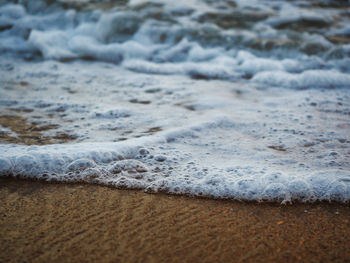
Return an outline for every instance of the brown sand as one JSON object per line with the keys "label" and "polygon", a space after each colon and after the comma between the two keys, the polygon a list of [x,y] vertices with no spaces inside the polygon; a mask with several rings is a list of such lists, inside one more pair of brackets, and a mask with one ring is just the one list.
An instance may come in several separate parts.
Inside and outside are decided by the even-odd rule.
{"label": "brown sand", "polygon": [[[0,115],[0,125],[6,128],[8,128],[15,132],[17,136],[12,136],[6,133],[0,132],[0,143],[11,143],[31,145],[42,145],[47,144],[62,143],[75,140],[77,138],[73,135],[71,135],[61,131],[62,132],[57,131],[54,135],[50,136],[43,135],[43,132],[61,127],[57,124],[49,124],[39,125],[34,122],[29,122],[28,119],[20,115],[15,115],[11,114]],[[21,111],[18,112],[21,113]]]}
{"label": "brown sand", "polygon": [[121,190],[93,185],[65,184],[52,184],[11,179],[0,179],[0,262],[298,262],[350,262],[350,205],[330,204],[296,204],[286,206],[275,204],[242,203],[235,201],[210,200],[157,194],[146,194],[140,191]]}

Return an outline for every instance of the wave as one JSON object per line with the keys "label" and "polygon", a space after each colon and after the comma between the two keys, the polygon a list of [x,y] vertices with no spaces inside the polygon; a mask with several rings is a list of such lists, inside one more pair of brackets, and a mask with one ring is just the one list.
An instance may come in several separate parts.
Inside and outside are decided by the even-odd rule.
{"label": "wave", "polygon": [[0,0],[0,80],[2,96],[0,100],[0,175],[51,181],[93,183],[118,187],[143,189],[148,192],[161,192],[227,199],[290,202],[297,200],[302,202],[329,201],[350,202],[349,128],[350,74],[349,10],[348,1],[211,1],[203,0],[153,1],[133,0],[129,1],[89,0],[80,1],[20,0],[15,4]]}
{"label": "wave", "polygon": [[[205,1],[196,1],[197,9],[191,1],[183,6],[178,3],[133,1],[112,7],[108,10],[98,9],[99,5],[89,8],[89,2],[85,3],[86,8],[79,8],[69,2],[60,6],[58,2],[51,5],[44,1],[29,1],[22,4],[7,4],[0,7],[0,49],[3,53],[20,55],[26,59],[34,59],[38,57],[49,60],[69,61],[79,59],[84,59],[111,62],[135,71],[156,74],[185,74],[195,78],[233,80],[254,78],[254,81],[277,86],[281,84],[278,77],[268,71],[278,71],[284,73],[302,73],[306,71],[319,71],[325,75],[334,71],[339,75],[350,73],[349,43],[347,37],[346,16],[341,15],[344,9],[331,9],[312,6],[299,6],[293,3],[268,1],[263,3],[222,1],[209,4]],[[326,86],[324,79],[313,76],[311,82],[307,76],[311,73],[306,73],[298,77],[298,86],[308,87]],[[342,86],[348,86],[349,80],[343,76]],[[266,77],[274,79],[267,82]],[[285,85],[292,88],[296,85]]]}
{"label": "wave", "polygon": [[[286,170],[287,162],[278,166],[266,163],[260,165],[259,158],[255,157],[253,163],[247,160],[247,156],[242,156],[229,161],[230,166],[222,163],[223,153],[215,154],[215,150],[211,149],[211,156],[207,157],[195,151],[188,151],[186,144],[196,145],[199,141],[208,142],[208,133],[217,133],[224,134],[222,130],[231,128],[237,124],[230,121],[225,118],[219,118],[212,121],[199,124],[185,128],[178,128],[148,137],[115,143],[80,143],[61,145],[35,146],[1,145],[0,164],[0,176],[15,176],[22,178],[38,179],[49,181],[93,183],[131,189],[143,189],[147,192],[163,192],[224,199],[232,198],[245,200],[290,202],[295,200],[304,202],[325,201],[332,201],[347,202],[350,198],[350,174],[336,169],[323,171],[319,167],[316,171],[301,172],[296,169]],[[230,156],[234,152],[238,145],[229,144]],[[210,165],[209,160],[215,163],[216,168],[207,169],[205,164]]]}

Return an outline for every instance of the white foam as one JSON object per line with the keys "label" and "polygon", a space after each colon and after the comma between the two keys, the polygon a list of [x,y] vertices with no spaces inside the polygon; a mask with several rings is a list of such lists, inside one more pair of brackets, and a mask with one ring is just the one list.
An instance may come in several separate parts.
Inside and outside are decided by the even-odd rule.
{"label": "white foam", "polygon": [[58,59],[73,58],[78,57],[68,49],[67,44],[68,39],[66,33],[61,31],[52,31],[43,33],[39,31],[33,30],[30,35],[29,40],[29,44],[33,46],[33,48],[40,50],[44,57],[48,59]]}
{"label": "white foam", "polygon": [[26,13],[24,7],[21,5],[8,4],[1,7],[0,8],[0,15],[3,16],[10,18],[17,19],[22,17],[25,16]]}
{"label": "white foam", "polygon": [[252,80],[256,82],[274,86],[294,88],[308,88],[312,87],[321,88],[334,88],[338,87],[349,88],[350,86],[350,75],[331,70],[308,70],[310,71],[305,71],[299,74],[293,74],[281,71],[276,71],[263,72],[256,74]]}
{"label": "white foam", "polygon": [[[286,163],[279,165],[274,163],[274,154],[261,152],[251,161],[251,155],[255,150],[249,146],[251,140],[243,136],[238,140],[243,140],[244,144],[217,139],[231,133],[240,125],[224,117],[218,117],[211,121],[202,123],[185,128],[179,128],[164,132],[158,135],[116,143],[78,143],[69,145],[30,146],[2,145],[0,159],[0,176],[15,176],[52,181],[97,183],[105,185],[112,185],[118,187],[139,188],[154,192],[164,191],[177,194],[185,194],[223,198],[231,198],[249,200],[287,201],[297,200],[301,201],[332,200],[344,202],[348,201],[350,197],[350,173],[332,169],[327,172],[314,171],[303,173],[291,161],[292,167]],[[267,157],[271,158],[271,162],[264,161]],[[213,138],[216,143],[209,146]],[[209,151],[210,155],[205,154]]]}
{"label": "white foam", "polygon": [[[176,22],[149,17],[152,12],[146,8],[141,11],[132,11],[141,3],[132,1],[128,5],[129,9],[118,8],[108,11],[94,10],[83,13],[73,10],[47,9],[47,13],[28,14],[24,6],[8,4],[0,7],[0,27],[10,28],[0,32],[0,49],[7,52],[35,55],[38,50],[45,59],[68,60],[81,58],[105,61],[118,64],[122,62],[126,68],[141,72],[156,74],[185,74],[209,79],[216,78],[230,80],[267,71],[276,71],[293,73],[324,68],[343,71],[348,71],[339,60],[335,61],[315,63],[314,57],[306,55],[302,52],[319,54],[317,58],[322,60],[324,56],[318,52],[330,51],[335,47],[321,35],[308,32],[295,33],[281,32],[273,28],[294,21],[308,21],[315,24],[319,23],[327,25],[333,22],[332,17],[337,12],[324,10],[320,13],[302,9],[290,3],[268,3],[264,5],[256,3],[258,9],[269,15],[267,19],[260,22],[256,22],[251,30],[223,30],[214,23],[198,24],[195,20],[203,14],[221,12],[214,4],[210,5],[201,1],[190,1],[184,6],[196,12],[178,17],[172,17]],[[261,43],[268,40],[281,41],[295,41],[300,43],[280,51],[278,47],[269,51],[255,52],[255,56],[248,47],[252,47],[254,42]],[[181,4],[159,1],[163,6],[162,12],[165,17],[171,16],[173,10],[178,10]],[[339,31],[334,29],[331,34],[345,34],[347,29],[345,27]],[[237,4],[241,8],[253,6],[253,2],[241,3]],[[341,45],[340,50],[346,57],[346,45]],[[281,7],[273,10],[269,5]],[[299,82],[310,79],[299,78]],[[25,5],[32,9],[31,4]],[[299,83],[305,87],[306,83]]]}
{"label": "white foam", "polygon": [[190,76],[195,78],[212,79],[234,79],[239,76],[239,73],[231,69],[224,65],[215,64],[216,61],[206,62],[201,62],[193,63],[195,62],[171,63],[156,63],[139,60],[131,60],[123,62],[123,66],[126,68],[137,72],[142,72],[156,74],[186,74]]}
{"label": "white foam", "polygon": [[255,74],[262,71],[280,71],[284,69],[283,65],[278,61],[277,61],[270,59],[247,59],[249,60],[245,60],[239,68],[246,73],[251,74]]}
{"label": "white foam", "polygon": [[[345,39],[330,36],[347,36],[349,18],[343,14],[348,8],[320,8],[316,11],[299,2],[273,1],[236,1],[238,7],[233,7],[224,1],[183,0],[179,1],[154,1],[134,0],[107,10],[91,10],[91,6],[100,6],[99,1],[87,1],[88,5],[81,9],[65,9],[76,4],[56,2],[51,5],[46,1],[20,1],[18,5],[0,5],[0,59],[1,90],[0,109],[3,116],[21,115],[37,134],[30,140],[39,143],[62,143],[43,146],[29,146],[0,143],[0,176],[13,176],[51,181],[95,183],[125,188],[138,188],[146,191],[259,201],[263,200],[285,202],[297,200],[303,202],[321,200],[346,202],[350,201],[349,126],[347,117],[349,113],[350,64],[349,54],[350,48]],[[0,126],[1,140],[9,142],[17,136],[18,142],[27,142],[27,137]],[[235,20],[227,19],[227,12],[240,14]]]}

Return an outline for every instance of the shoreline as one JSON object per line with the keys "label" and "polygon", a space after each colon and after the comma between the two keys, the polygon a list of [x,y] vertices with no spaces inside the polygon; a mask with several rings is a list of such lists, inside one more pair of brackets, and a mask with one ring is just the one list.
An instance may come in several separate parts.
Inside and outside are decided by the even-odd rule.
{"label": "shoreline", "polygon": [[24,182],[37,183],[44,185],[69,185],[79,187],[89,186],[93,186],[107,188],[114,190],[121,191],[140,192],[145,194],[169,196],[199,200],[210,200],[219,202],[240,203],[240,204],[253,205],[283,206],[313,205],[324,205],[339,206],[350,207],[350,202],[341,202],[336,200],[324,201],[317,200],[315,201],[306,201],[304,202],[297,199],[285,202],[277,200],[273,201],[265,200],[256,201],[258,200],[251,200],[239,199],[223,197],[215,197],[203,195],[193,195],[187,194],[162,191],[155,192],[151,191],[147,191],[143,188],[132,188],[101,184],[81,181],[74,182],[53,180],[49,181],[43,179],[33,178],[22,178],[14,177],[11,175],[9,176],[0,177],[0,190],[2,186],[1,182],[10,182],[15,181],[20,183]]}
{"label": "shoreline", "polygon": [[1,215],[0,226],[1,262],[61,262],[94,262],[98,261],[109,262],[199,262],[226,262],[230,261],[243,262],[297,262],[321,262],[345,262],[350,260],[349,246],[350,242],[350,208],[348,204],[330,203],[295,203],[291,205],[282,205],[275,203],[258,203],[227,200],[218,200],[161,194],[150,194],[135,190],[124,190],[96,185],[52,183],[6,178],[0,178]]}

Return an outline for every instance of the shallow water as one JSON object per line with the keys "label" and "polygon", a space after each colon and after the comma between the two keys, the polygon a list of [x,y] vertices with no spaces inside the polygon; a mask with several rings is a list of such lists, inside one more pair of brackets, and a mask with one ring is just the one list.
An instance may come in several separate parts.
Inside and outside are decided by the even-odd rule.
{"label": "shallow water", "polygon": [[327,200],[346,202],[350,199],[350,35],[349,27],[350,9],[348,1],[194,1],[164,1],[145,2],[141,1],[20,1],[15,5],[0,0],[0,86],[1,90],[0,107],[0,176],[15,176],[55,181],[84,182],[181,194],[249,200],[289,201],[294,200],[304,201]]}

